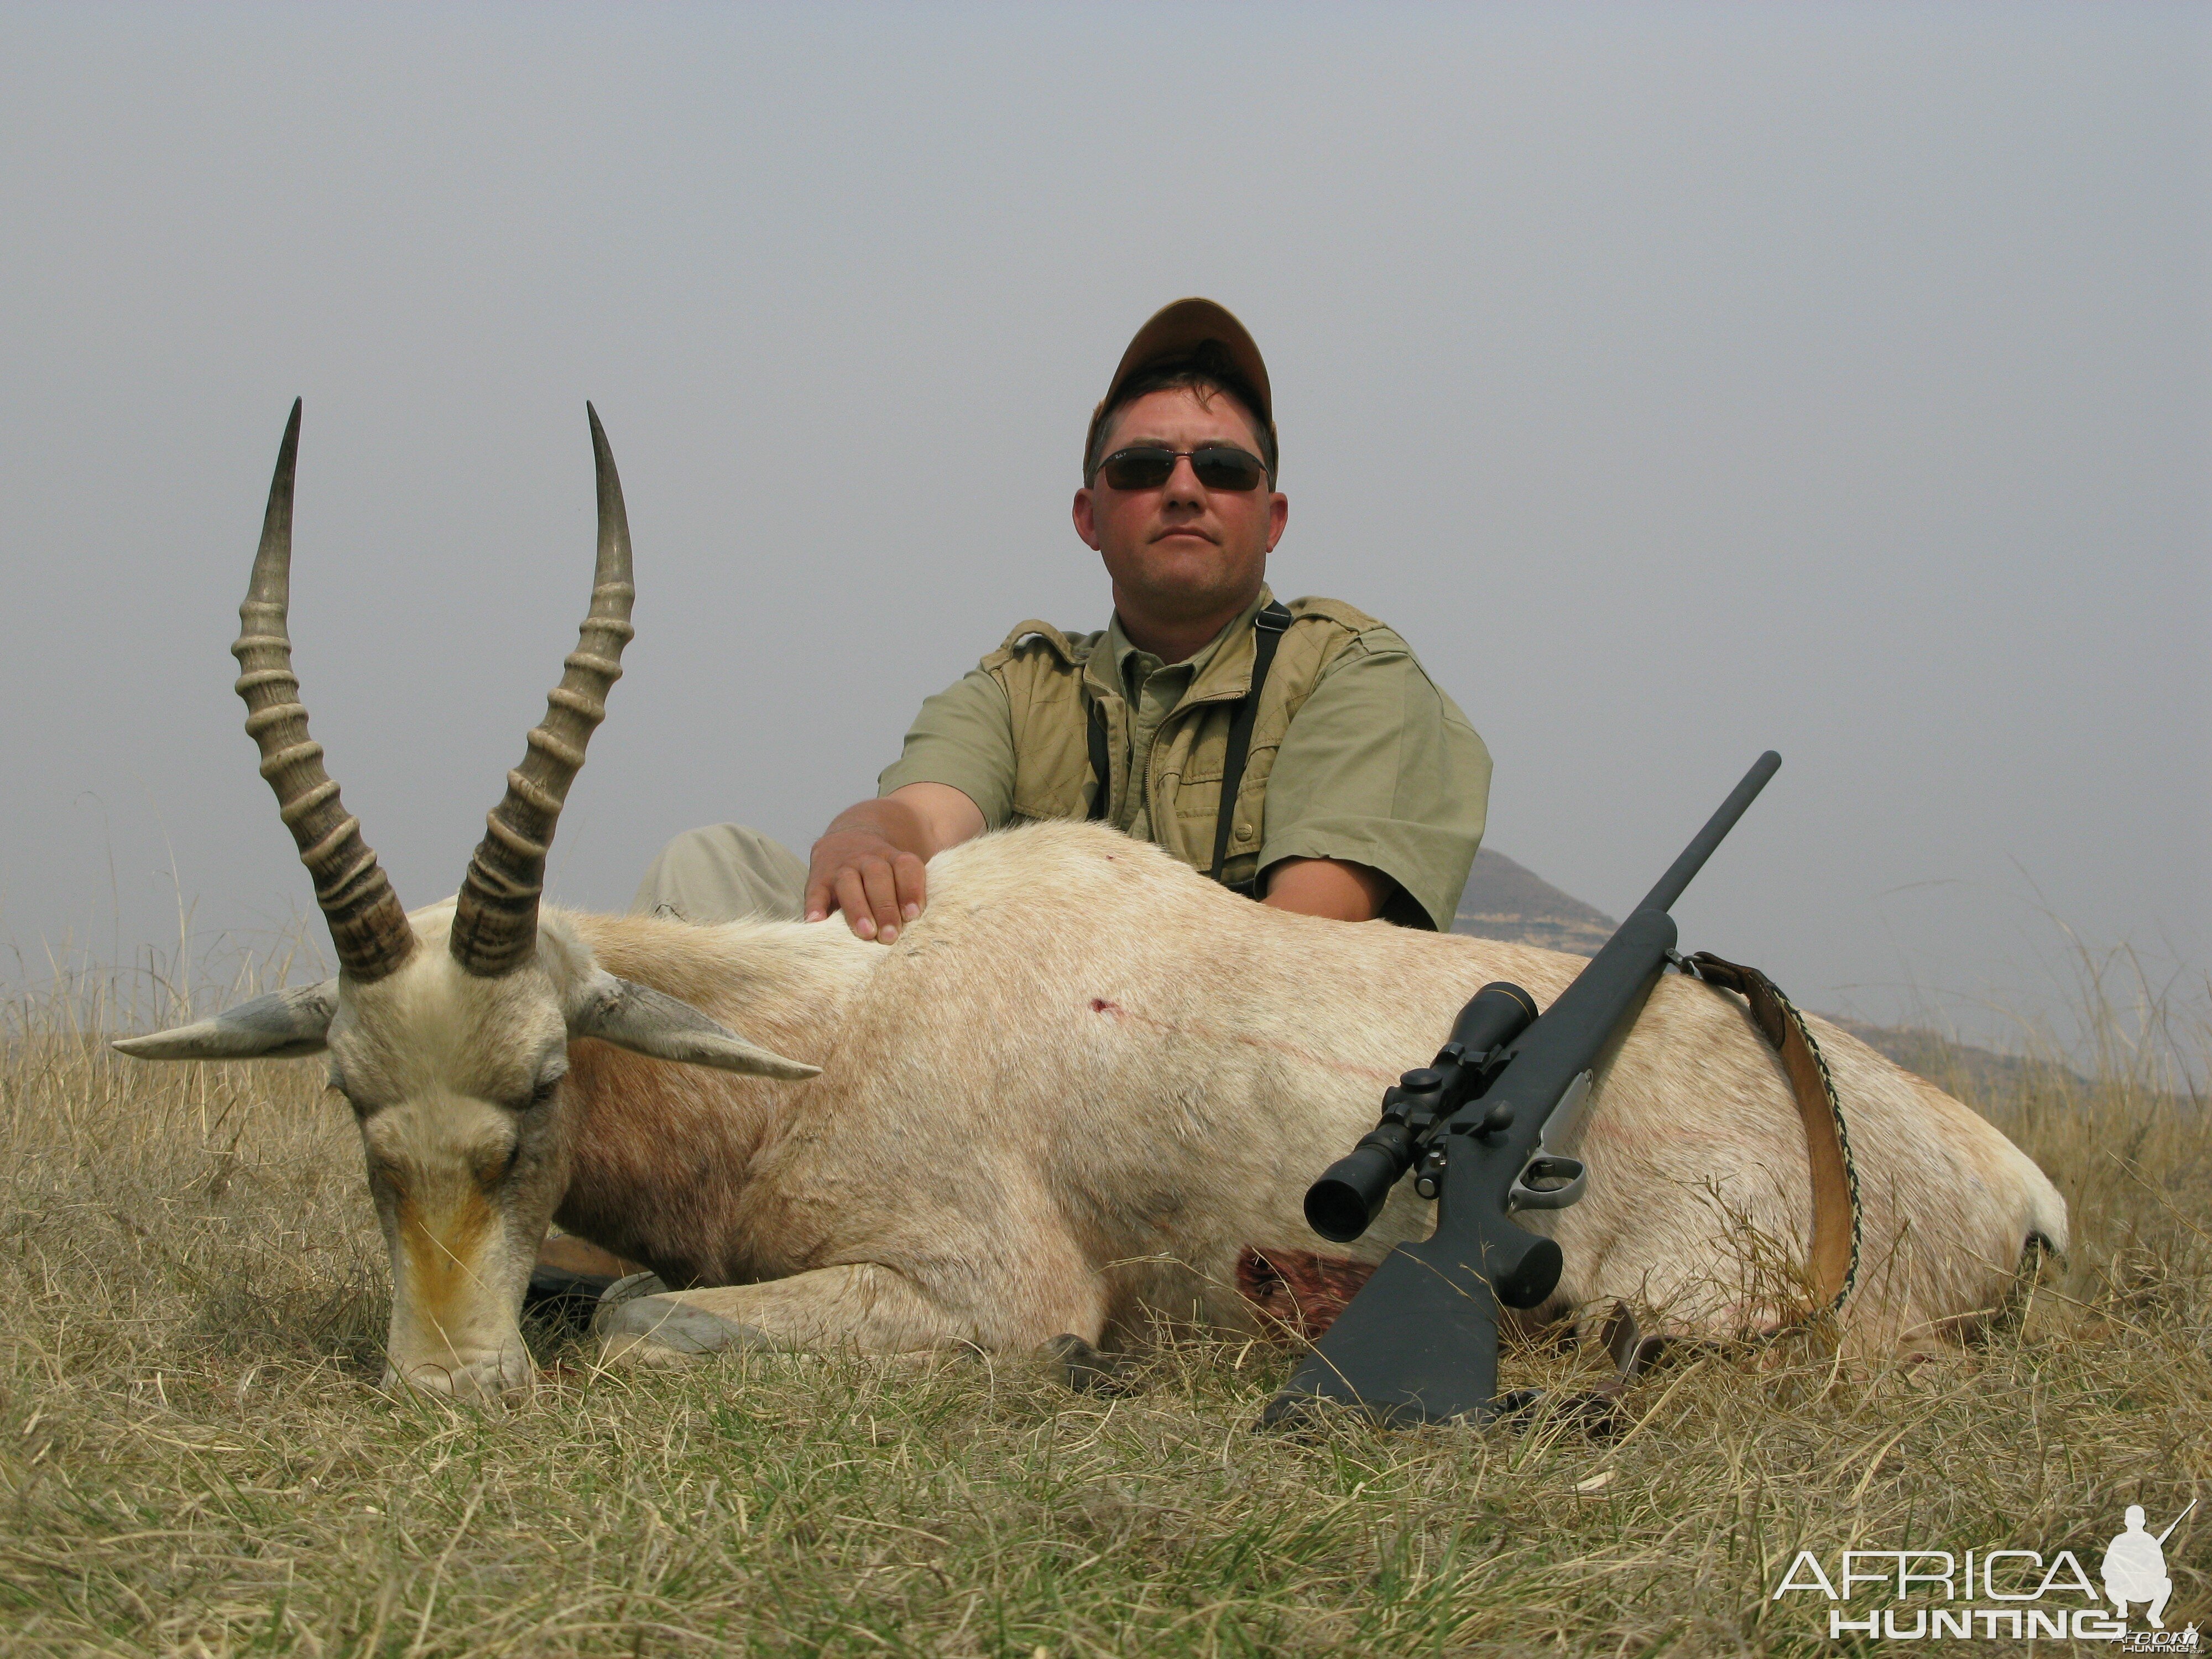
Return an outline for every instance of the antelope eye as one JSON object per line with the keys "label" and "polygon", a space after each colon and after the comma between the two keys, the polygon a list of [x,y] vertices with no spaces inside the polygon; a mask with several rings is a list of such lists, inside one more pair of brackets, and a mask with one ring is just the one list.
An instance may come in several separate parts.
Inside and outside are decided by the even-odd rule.
{"label": "antelope eye", "polygon": [[532,1092],[527,1104],[529,1108],[540,1107],[549,1103],[556,1093],[566,1073],[560,1073],[541,1078]]}

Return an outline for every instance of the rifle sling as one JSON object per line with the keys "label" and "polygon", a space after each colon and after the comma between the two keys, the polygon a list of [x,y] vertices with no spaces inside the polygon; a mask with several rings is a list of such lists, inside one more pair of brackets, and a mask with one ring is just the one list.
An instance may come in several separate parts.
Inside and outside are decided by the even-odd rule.
{"label": "rifle sling", "polygon": [[[1842,1109],[1824,1058],[1798,1010],[1761,971],[1699,951],[1687,959],[1669,954],[1675,966],[1707,983],[1744,997],[1753,1022],[1782,1060],[1802,1124],[1808,1146],[1814,1229],[1807,1271],[1815,1304],[1803,1317],[1773,1335],[1839,1312],[1855,1287],[1861,1253],[1862,1212],[1857,1178]],[[1601,1330],[1601,1339],[1617,1365],[1617,1375],[1602,1384],[1565,1397],[1555,1415],[1583,1417],[1597,1434],[1619,1431],[1619,1401],[1666,1341],[1644,1333],[1628,1303],[1618,1303]],[[1541,1390],[1516,1390],[1498,1401],[1506,1416],[1528,1409]]]}
{"label": "rifle sling", "polygon": [[1686,966],[1705,982],[1743,996],[1754,1024],[1777,1052],[1789,1079],[1805,1133],[1811,1177],[1813,1231],[1808,1268],[1819,1312],[1838,1312],[1854,1289],[1860,1263],[1862,1212],[1858,1182],[1844,1115],[1828,1067],[1800,1012],[1761,971],[1700,951],[1687,959]]}

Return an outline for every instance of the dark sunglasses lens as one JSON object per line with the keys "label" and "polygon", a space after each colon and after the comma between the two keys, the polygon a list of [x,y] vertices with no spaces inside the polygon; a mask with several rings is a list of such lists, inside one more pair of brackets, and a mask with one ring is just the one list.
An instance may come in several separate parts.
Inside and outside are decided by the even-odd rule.
{"label": "dark sunglasses lens", "polygon": [[1264,476],[1264,466],[1257,459],[1239,449],[1225,447],[1204,447],[1194,452],[1192,458],[1194,469],[1200,482],[1208,489],[1239,492],[1249,491],[1259,484]]}
{"label": "dark sunglasses lens", "polygon": [[1134,447],[1116,452],[1105,459],[1101,468],[1109,486],[1120,490],[1139,490],[1156,489],[1164,484],[1172,472],[1176,458],[1173,452],[1164,447]]}

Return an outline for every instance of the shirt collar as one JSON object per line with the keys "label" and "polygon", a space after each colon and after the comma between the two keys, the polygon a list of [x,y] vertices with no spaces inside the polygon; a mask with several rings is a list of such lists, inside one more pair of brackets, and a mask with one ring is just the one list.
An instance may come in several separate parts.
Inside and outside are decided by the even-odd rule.
{"label": "shirt collar", "polygon": [[[1190,671],[1186,685],[1194,685],[1223,650],[1225,643],[1251,631],[1255,617],[1273,599],[1270,590],[1264,583],[1253,600],[1199,651],[1182,662],[1164,666]],[[1125,697],[1141,689],[1130,672],[1133,659],[1150,669],[1160,666],[1158,658],[1133,646],[1124,633],[1117,610],[1111,619],[1103,644],[1106,660],[1112,665],[1113,678]]]}

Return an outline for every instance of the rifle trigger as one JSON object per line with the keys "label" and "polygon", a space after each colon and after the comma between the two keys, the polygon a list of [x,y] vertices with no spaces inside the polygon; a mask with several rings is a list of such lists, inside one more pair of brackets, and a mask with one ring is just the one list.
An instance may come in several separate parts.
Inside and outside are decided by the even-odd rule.
{"label": "rifle trigger", "polygon": [[[1540,1153],[1526,1164],[1507,1193],[1508,1212],[1527,1209],[1562,1209],[1577,1202],[1583,1194],[1588,1174],[1586,1166],[1578,1159],[1557,1154]],[[1540,1187],[1530,1186],[1531,1180],[1548,1183]]]}

